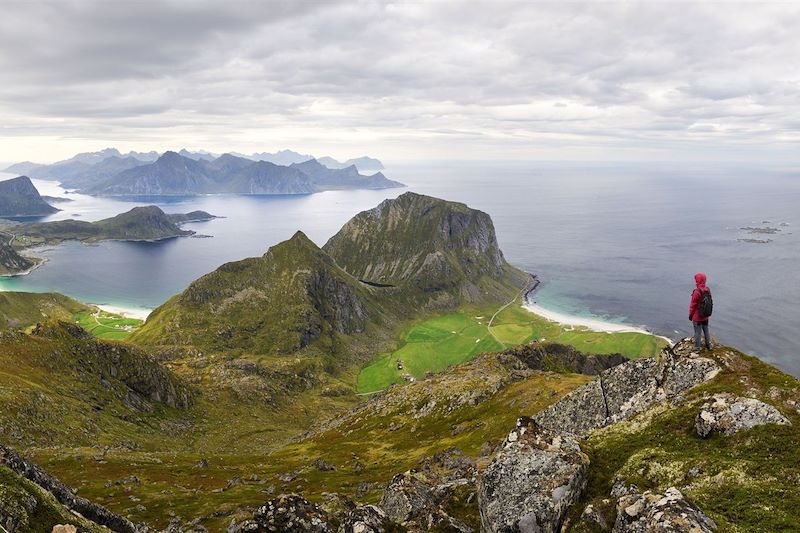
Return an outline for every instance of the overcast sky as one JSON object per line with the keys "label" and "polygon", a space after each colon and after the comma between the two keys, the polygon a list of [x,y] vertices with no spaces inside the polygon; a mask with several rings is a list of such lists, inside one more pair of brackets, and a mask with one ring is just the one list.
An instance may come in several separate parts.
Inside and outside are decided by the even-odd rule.
{"label": "overcast sky", "polygon": [[769,4],[653,2],[579,3],[319,1],[72,1],[0,0],[0,161],[47,161],[109,146],[140,150],[181,148],[249,152],[291,148],[302,152],[343,158],[367,154],[391,161],[437,158],[613,160],[736,159],[798,161],[800,151],[800,3]]}

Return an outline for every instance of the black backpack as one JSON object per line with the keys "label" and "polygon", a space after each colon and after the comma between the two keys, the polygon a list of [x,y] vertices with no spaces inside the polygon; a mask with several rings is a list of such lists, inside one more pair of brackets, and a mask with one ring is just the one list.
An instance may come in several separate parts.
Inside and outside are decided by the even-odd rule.
{"label": "black backpack", "polygon": [[713,310],[713,301],[712,296],[710,290],[703,291],[699,289],[695,289],[700,292],[701,296],[701,300],[698,309],[700,315],[704,317],[711,317]]}

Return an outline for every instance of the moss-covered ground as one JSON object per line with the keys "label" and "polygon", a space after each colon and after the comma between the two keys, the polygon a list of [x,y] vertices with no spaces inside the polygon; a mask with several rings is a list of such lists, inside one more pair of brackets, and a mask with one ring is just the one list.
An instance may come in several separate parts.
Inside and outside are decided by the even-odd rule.
{"label": "moss-covered ground", "polygon": [[573,346],[584,352],[601,354],[620,353],[631,358],[656,355],[666,343],[661,337],[638,333],[610,333],[593,331],[579,327],[566,327],[534,314],[518,305],[512,305],[499,312],[489,328],[489,322],[494,312],[491,308],[465,309],[459,312],[433,317],[413,325],[401,335],[400,348],[393,352],[383,354],[360,372],[357,385],[359,393],[369,393],[384,389],[392,384],[401,384],[411,378],[421,379],[429,372],[439,372],[450,366],[468,361],[481,353],[496,351],[536,340],[544,340]]}

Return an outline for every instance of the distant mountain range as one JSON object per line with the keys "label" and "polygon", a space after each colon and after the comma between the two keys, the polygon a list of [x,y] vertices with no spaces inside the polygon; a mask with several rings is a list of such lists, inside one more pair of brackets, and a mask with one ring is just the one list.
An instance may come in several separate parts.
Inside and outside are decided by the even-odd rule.
{"label": "distant mountain range", "polygon": [[60,211],[56,208],[51,206],[42,198],[37,190],[28,177],[23,176],[0,182],[0,217],[31,216],[42,216],[51,214]]}
{"label": "distant mountain range", "polygon": [[285,150],[274,153],[257,153],[249,155],[235,153],[218,155],[203,151],[155,152],[131,152],[123,154],[113,147],[98,152],[82,153],[69,159],[48,165],[26,162],[10,165],[4,172],[25,175],[38,179],[57,180],[65,187],[96,195],[237,193],[244,194],[301,194],[333,189],[369,188],[376,189],[395,187],[403,185],[387,179],[381,174],[361,175],[361,171],[378,171],[385,168],[380,161],[366,156],[341,162],[327,156],[316,160],[313,156]]}

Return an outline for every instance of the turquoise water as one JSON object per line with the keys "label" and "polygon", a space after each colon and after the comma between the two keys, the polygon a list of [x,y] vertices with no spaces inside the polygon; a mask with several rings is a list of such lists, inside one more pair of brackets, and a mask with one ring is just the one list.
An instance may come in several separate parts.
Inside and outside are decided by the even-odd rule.
{"label": "turquoise water", "polygon": [[[386,176],[407,183],[411,190],[469,204],[492,215],[502,249],[510,262],[539,276],[543,283],[535,298],[541,305],[558,311],[643,326],[672,338],[690,333],[687,308],[695,271],[706,270],[716,303],[711,332],[722,340],[759,355],[800,376],[800,345],[795,336],[800,329],[800,278],[800,243],[794,231],[800,223],[800,171],[724,165],[523,163],[498,163],[390,165]],[[69,218],[74,212],[89,220],[111,216],[137,205],[156,203],[169,213],[202,209],[227,218],[186,226],[212,239],[176,239],[159,243],[104,243],[90,247],[73,242],[41,252],[50,262],[29,276],[0,282],[8,290],[57,290],[88,302],[153,308],[184,288],[194,279],[228,261],[263,254],[269,246],[287,238],[299,228],[320,245],[354,214],[404,192],[406,188],[381,191],[336,191],[304,196],[256,197],[227,195],[184,198],[99,199],[79,196],[76,202],[59,205],[64,211],[50,218]],[[774,235],[751,235],[739,228],[748,226],[774,226],[782,230]],[[771,238],[771,243],[757,244],[739,241],[746,238]]]}

